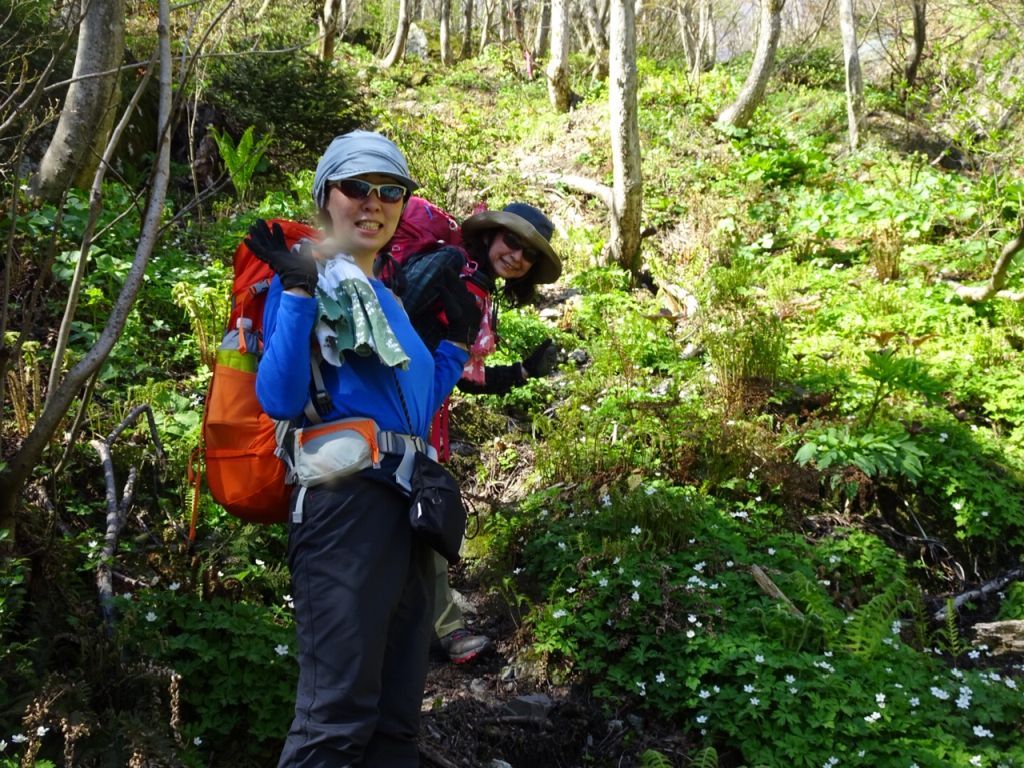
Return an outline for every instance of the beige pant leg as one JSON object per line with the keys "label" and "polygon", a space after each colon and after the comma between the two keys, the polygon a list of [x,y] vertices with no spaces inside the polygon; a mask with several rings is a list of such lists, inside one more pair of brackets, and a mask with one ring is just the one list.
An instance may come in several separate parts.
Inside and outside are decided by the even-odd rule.
{"label": "beige pant leg", "polygon": [[448,582],[448,563],[443,557],[435,552],[433,556],[433,563],[435,579],[433,620],[435,632],[440,639],[455,630],[465,628],[465,621],[461,611],[455,602],[453,594]]}

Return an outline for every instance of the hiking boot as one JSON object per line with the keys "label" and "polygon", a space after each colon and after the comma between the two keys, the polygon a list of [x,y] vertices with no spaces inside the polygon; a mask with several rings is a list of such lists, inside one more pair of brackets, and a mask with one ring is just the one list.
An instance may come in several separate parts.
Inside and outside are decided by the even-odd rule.
{"label": "hiking boot", "polygon": [[492,647],[491,640],[486,636],[472,633],[464,628],[459,628],[439,639],[444,652],[452,663],[459,664],[467,663]]}

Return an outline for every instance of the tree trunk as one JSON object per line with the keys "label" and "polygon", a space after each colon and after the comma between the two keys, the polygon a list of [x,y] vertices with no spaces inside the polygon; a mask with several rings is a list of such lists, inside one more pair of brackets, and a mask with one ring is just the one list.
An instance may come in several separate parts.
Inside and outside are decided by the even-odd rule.
{"label": "tree trunk", "polygon": [[156,242],[163,218],[170,162],[171,70],[170,44],[168,36],[169,16],[168,0],[159,0],[160,91],[156,161],[149,185],[149,194],[133,262],[105,326],[98,339],[73,368],[65,375],[56,391],[49,394],[46,405],[30,432],[19,448],[0,469],[0,528],[13,529],[18,500],[24,486],[83,385],[102,366],[122,332],[143,281],[147,264]]}
{"label": "tree trunk", "polygon": [[676,4],[675,11],[680,41],[682,45],[684,57],[687,64],[687,69],[691,76],[698,71],[700,66],[699,35],[699,28],[694,16],[693,0],[681,0]]}
{"label": "tree trunk", "polygon": [[440,0],[439,12],[440,20],[439,40],[440,58],[442,64],[447,65],[452,64],[452,58],[450,37],[451,15],[451,0]]}
{"label": "tree trunk", "polygon": [[465,0],[464,11],[464,34],[459,58],[463,60],[469,58],[471,54],[472,38],[473,16],[474,0]]}
{"label": "tree trunk", "polygon": [[608,52],[609,48],[607,32],[595,0],[582,0],[583,8],[587,23],[587,28],[590,35],[594,53],[594,71],[596,79],[602,80],[608,75]]}
{"label": "tree trunk", "polygon": [[848,138],[851,149],[856,149],[859,143],[859,135],[863,113],[863,85],[858,50],[854,0],[839,0],[839,19],[844,51],[844,63],[848,124]]}
{"label": "tree trunk", "polygon": [[923,56],[926,39],[926,0],[912,0],[913,8],[913,37],[912,46],[905,69],[906,86],[908,90],[915,86],[918,69]]}
{"label": "tree trunk", "polygon": [[340,26],[342,0],[324,0],[318,22],[319,39],[318,44],[318,57],[325,62],[331,62],[334,58],[336,38],[339,32]]}
{"label": "tree trunk", "polygon": [[397,28],[393,44],[389,53],[381,63],[385,67],[390,67],[397,63],[403,56],[411,22],[408,0],[399,0],[399,4]]}
{"label": "tree trunk", "polygon": [[533,47],[533,55],[536,60],[547,55],[549,42],[549,33],[552,21],[552,11],[551,0],[541,0],[541,6],[537,24]]}
{"label": "tree trunk", "polygon": [[711,0],[701,0],[699,19],[699,33],[700,71],[707,72],[713,68],[717,60],[717,34],[714,21],[714,9]]}
{"label": "tree trunk", "polygon": [[[490,33],[491,19],[495,3],[485,2],[484,9],[484,15],[480,29],[479,51],[482,52],[489,42]],[[499,7],[502,0],[498,0]]]}
{"label": "tree trunk", "polygon": [[511,0],[511,13],[513,24],[513,33],[516,40],[520,42],[524,50],[527,50],[526,46],[525,11],[523,0]]}
{"label": "tree trunk", "polygon": [[[117,69],[123,61],[124,43],[125,0],[82,0],[84,15],[79,28],[77,49],[73,75],[54,135],[40,163],[40,167],[31,184],[34,195],[53,201],[78,179],[85,176],[87,184],[100,158],[93,148],[105,146],[112,123],[107,113],[115,96],[118,80]],[[110,72],[106,75],[89,77],[102,72]],[[106,134],[101,134],[105,125]]]}
{"label": "tree trunk", "polygon": [[642,184],[637,106],[638,77],[636,63],[636,37],[634,0],[614,0],[610,10],[609,83],[610,127],[613,169],[613,181],[610,238],[610,249],[613,259],[635,277],[639,274],[641,266],[640,238],[642,206]]}
{"label": "tree trunk", "polygon": [[781,13],[784,6],[784,0],[761,0],[757,42],[753,64],[736,100],[719,115],[718,122],[739,127],[746,127],[762,100],[771,71],[781,31]]}
{"label": "tree trunk", "polygon": [[553,107],[560,112],[567,112],[570,105],[570,85],[568,61],[569,51],[569,0],[551,0],[551,50],[547,70],[549,99]]}

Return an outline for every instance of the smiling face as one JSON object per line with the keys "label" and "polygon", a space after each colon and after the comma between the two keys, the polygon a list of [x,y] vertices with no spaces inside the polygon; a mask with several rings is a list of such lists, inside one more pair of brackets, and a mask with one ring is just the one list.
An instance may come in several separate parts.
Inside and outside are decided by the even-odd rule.
{"label": "smiling face", "polygon": [[493,270],[494,274],[507,280],[521,278],[527,274],[537,259],[537,254],[533,253],[516,234],[507,229],[501,228],[496,231],[488,250],[488,257]]}
{"label": "smiling face", "polygon": [[[371,191],[367,197],[360,199],[349,197],[341,191],[336,184],[331,183],[326,208],[331,221],[333,239],[340,249],[360,261],[371,260],[376,254],[392,237],[400,220],[404,201],[382,202],[377,191]],[[397,180],[384,174],[372,173],[353,177],[375,184],[398,184]]]}

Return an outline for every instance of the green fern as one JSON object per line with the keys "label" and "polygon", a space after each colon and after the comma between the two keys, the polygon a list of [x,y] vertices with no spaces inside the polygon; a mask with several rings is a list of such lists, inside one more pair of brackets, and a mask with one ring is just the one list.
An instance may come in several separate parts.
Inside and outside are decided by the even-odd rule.
{"label": "green fern", "polygon": [[706,747],[694,755],[689,768],[718,768],[718,755],[716,750],[712,747]]}
{"label": "green fern", "polygon": [[905,579],[893,578],[882,591],[852,613],[850,621],[844,624],[844,641],[849,651],[870,657],[880,652],[883,648],[883,640],[892,636],[892,624],[904,611],[912,609],[912,603],[906,598],[909,587]]}
{"label": "green fern", "polygon": [[952,599],[946,600],[945,621],[943,628],[938,633],[938,639],[940,644],[949,654],[955,658],[960,656],[969,648],[969,644],[965,643],[960,633],[957,621],[957,612]]}
{"label": "green fern", "polygon": [[662,754],[655,750],[647,750],[641,756],[641,764],[642,768],[672,768],[671,762]]}

